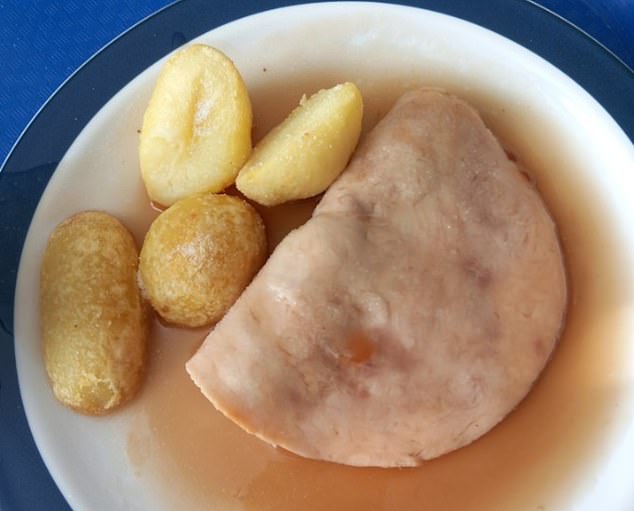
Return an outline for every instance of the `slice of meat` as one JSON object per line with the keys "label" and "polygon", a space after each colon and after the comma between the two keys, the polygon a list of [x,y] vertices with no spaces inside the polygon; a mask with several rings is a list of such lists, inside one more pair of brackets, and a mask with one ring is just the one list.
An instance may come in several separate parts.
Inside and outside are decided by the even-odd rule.
{"label": "slice of meat", "polygon": [[264,440],[304,456],[359,466],[410,466],[463,446],[487,432],[522,400],[548,360],[561,330],[566,300],[565,274],[555,226],[539,197],[471,107],[455,97],[431,88],[406,93],[366,139],[348,168],[326,193],[309,222],[284,238],[261,271],[187,365],[187,370],[209,400],[228,417]]}

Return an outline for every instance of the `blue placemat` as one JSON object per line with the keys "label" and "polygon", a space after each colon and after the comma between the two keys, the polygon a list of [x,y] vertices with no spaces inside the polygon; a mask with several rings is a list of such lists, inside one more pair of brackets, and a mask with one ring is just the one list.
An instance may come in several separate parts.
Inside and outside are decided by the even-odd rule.
{"label": "blue placemat", "polygon": [[2,70],[0,81],[0,162],[2,162],[13,144],[29,121],[52,93],[91,56],[120,34],[147,16],[172,2],[168,0],[67,0],[44,1],[40,0],[10,0],[0,2],[0,65]]}

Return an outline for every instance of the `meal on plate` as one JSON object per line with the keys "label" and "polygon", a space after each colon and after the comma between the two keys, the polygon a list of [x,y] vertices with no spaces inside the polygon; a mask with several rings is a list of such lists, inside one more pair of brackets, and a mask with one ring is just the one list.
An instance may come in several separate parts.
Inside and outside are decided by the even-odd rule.
{"label": "meal on plate", "polygon": [[[406,93],[357,147],[364,104],[359,89],[352,83],[339,84],[307,98],[251,151],[251,107],[242,78],[229,59],[214,49],[195,44],[176,53],[163,69],[145,116],[140,145],[141,171],[150,199],[167,207],[151,225],[141,250],[138,279],[151,305],[166,322],[187,327],[216,324],[196,354],[187,362],[186,370],[214,406],[244,429],[267,442],[303,456],[357,466],[412,466],[470,443],[494,427],[526,396],[550,357],[562,329],[567,296],[563,259],[555,225],[532,182],[521,172],[470,104],[440,89],[422,88]],[[266,261],[266,239],[262,221],[255,209],[234,191],[218,195],[234,182],[242,195],[264,207],[324,193],[310,220],[287,235]],[[84,275],[74,276],[72,266],[60,266],[50,280],[46,257],[42,273],[43,335],[48,344],[51,312],[58,308],[66,314],[84,292],[89,306],[93,291]],[[57,347],[78,328],[83,332],[81,347],[102,346],[101,336],[114,339],[114,330],[96,335],[85,325],[66,324],[55,336]],[[142,341],[142,307],[134,302],[130,323],[138,326],[138,343],[120,344],[114,351],[136,361]],[[131,252],[122,250],[121,262],[132,272],[123,279],[112,269],[98,284],[135,283]],[[78,248],[57,243],[53,234],[47,252],[77,261]],[[84,366],[84,361],[58,348],[70,373]],[[69,280],[74,289],[70,306],[61,287]],[[83,233],[76,239],[102,250]],[[59,377],[48,371],[54,387]],[[126,286],[126,296],[139,295]]]}

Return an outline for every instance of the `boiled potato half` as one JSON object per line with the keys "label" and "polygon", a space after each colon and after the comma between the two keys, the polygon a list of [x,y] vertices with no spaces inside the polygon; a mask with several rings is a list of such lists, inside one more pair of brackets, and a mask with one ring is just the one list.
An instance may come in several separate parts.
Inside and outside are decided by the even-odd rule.
{"label": "boiled potato half", "polygon": [[241,199],[229,195],[200,194],[178,202],[159,215],[148,231],[140,255],[139,276],[141,284],[152,305],[162,318],[168,322],[179,326],[196,327],[210,324],[219,320],[238,297],[264,262],[267,251],[267,243],[263,221],[253,207]]}
{"label": "boiled potato half", "polygon": [[281,124],[268,133],[256,147],[251,157],[239,173],[236,183],[239,190],[247,197],[265,206],[272,206],[288,201],[310,197],[321,193],[335,180],[345,167],[358,141],[361,130],[363,111],[363,101],[359,89],[352,83],[347,82],[318,92],[300,104]]}
{"label": "boiled potato half", "polygon": [[196,44],[177,51],[167,62],[162,69],[145,113],[140,138],[139,158],[142,177],[151,200],[166,207],[179,200],[200,192],[218,192],[233,183],[238,172],[251,153],[252,110],[247,90],[240,74],[230,59],[212,47]]}
{"label": "boiled potato half", "polygon": [[138,253],[133,237],[117,219],[103,212],[83,212],[70,217],[55,228],[48,241],[41,269],[40,304],[41,332],[44,346],[45,366],[55,395],[60,402],[78,411],[89,414],[104,414],[131,398],[141,386],[145,369],[148,332],[147,314],[136,280]]}

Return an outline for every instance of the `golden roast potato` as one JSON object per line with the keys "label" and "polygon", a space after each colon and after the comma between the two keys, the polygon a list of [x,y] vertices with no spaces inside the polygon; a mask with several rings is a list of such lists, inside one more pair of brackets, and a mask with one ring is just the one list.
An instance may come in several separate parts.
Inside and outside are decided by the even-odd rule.
{"label": "golden roast potato", "polygon": [[249,159],[238,175],[236,185],[245,196],[263,205],[270,206],[293,200],[314,196],[324,191],[344,169],[359,139],[363,113],[363,101],[359,89],[352,83],[347,82],[318,92],[300,104],[281,124],[276,127],[259,142]]}
{"label": "golden roast potato", "polygon": [[141,386],[145,368],[148,331],[147,314],[136,281],[138,253],[134,240],[125,227],[114,217],[102,212],[83,212],[70,217],[55,228],[48,241],[41,269],[40,306],[40,317],[46,369],[55,395],[60,402],[78,411],[90,414],[103,414],[130,399]]}
{"label": "golden roast potato", "polygon": [[218,50],[208,46],[196,44],[177,51],[162,68],[144,117],[140,138],[139,156],[142,177],[150,200],[167,207],[179,200],[200,192],[218,192],[233,183],[239,170],[251,153],[252,110],[247,90],[241,76],[231,60]]}
{"label": "golden roast potato", "polygon": [[200,194],[178,202],[159,215],[150,227],[141,250],[139,270],[140,281],[146,295],[154,308],[163,319],[172,324],[190,327],[197,327],[210,324],[219,320],[238,297],[266,259],[267,247],[264,224],[254,208],[240,198],[226,195]]}

